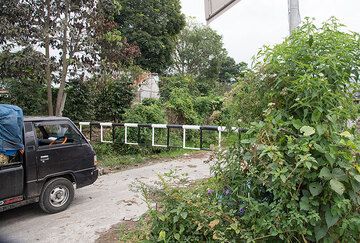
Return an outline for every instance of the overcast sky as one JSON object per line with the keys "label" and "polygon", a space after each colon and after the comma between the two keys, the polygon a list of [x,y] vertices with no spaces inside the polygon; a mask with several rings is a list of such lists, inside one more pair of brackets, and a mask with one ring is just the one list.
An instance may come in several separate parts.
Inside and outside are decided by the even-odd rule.
{"label": "overcast sky", "polygon": [[[242,61],[251,62],[251,58],[257,51],[261,47],[265,44],[273,44],[281,42],[284,37],[288,34],[288,15],[287,0],[242,0],[234,7],[211,23],[210,27],[217,31],[223,36],[224,44],[230,55],[238,61]],[[328,19],[332,16],[336,17],[352,31],[360,32],[360,0],[299,0],[301,17],[312,17],[316,18],[316,22],[320,23]],[[188,16],[193,16],[200,22],[205,23],[204,0],[181,0],[184,13]]]}

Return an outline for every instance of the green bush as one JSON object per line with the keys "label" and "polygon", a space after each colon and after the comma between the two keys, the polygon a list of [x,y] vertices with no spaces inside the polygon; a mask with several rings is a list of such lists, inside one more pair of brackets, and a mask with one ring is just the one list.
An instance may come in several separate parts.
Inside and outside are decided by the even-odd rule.
{"label": "green bush", "polygon": [[166,107],[167,109],[167,114],[169,121],[169,122],[173,123],[184,124],[195,124],[199,123],[199,118],[194,108],[193,99],[195,99],[191,95],[187,89],[175,89],[171,91]]}
{"label": "green bush", "polygon": [[217,96],[199,96],[201,97],[196,97],[194,101],[194,108],[197,113],[201,119],[203,124],[210,125],[219,122],[218,119],[220,117],[214,117],[214,112],[218,112],[220,114],[222,109],[223,101],[223,97]]}
{"label": "green bush", "polygon": [[131,75],[124,74],[118,78],[106,78],[103,84],[101,83],[95,87],[94,93],[97,93],[95,101],[95,115],[97,120],[104,121],[119,121],[123,120],[123,115],[125,111],[130,105],[134,97],[134,91],[132,85],[132,79]]}
{"label": "green bush", "polygon": [[283,242],[360,242],[360,142],[359,135],[354,128],[347,127],[347,122],[359,116],[359,106],[354,103],[354,91],[359,90],[360,56],[360,39],[358,34],[341,32],[341,27],[336,20],[332,19],[320,28],[316,28],[309,20],[282,43],[272,48],[265,48],[259,53],[253,74],[255,79],[259,80],[260,89],[268,91],[262,95],[268,103],[261,120],[250,124],[249,129],[243,136],[239,144],[221,153],[213,169],[215,176],[215,185],[209,184],[208,197],[204,196],[204,188],[188,193],[178,193],[177,189],[164,190],[167,194],[159,202],[158,210],[152,211],[153,222],[151,235],[152,239],[167,242],[176,241],[201,241],[240,242],[244,241]]}
{"label": "green bush", "polygon": [[240,80],[233,86],[232,90],[225,95],[224,102],[224,106],[222,110],[221,116],[221,120],[226,124],[233,126],[245,127],[249,125],[252,121],[259,120],[263,118],[263,110],[266,109],[267,105],[270,101],[266,96],[267,91],[269,87],[264,87],[261,77],[250,71],[245,74],[245,77]]}
{"label": "green bush", "polygon": [[123,117],[124,117],[124,122],[132,123],[149,124],[162,124],[166,123],[166,120],[165,113],[164,109],[159,101],[155,99],[144,99],[142,103],[134,105],[131,108],[127,109]]}

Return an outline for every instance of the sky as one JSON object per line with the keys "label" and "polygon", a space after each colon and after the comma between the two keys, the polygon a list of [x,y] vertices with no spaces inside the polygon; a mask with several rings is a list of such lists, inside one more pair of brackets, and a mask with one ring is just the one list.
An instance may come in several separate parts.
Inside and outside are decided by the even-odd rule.
{"label": "sky", "polygon": [[[241,0],[240,2],[221,16],[213,21],[209,26],[223,36],[224,46],[228,51],[230,56],[237,61],[244,61],[251,64],[252,56],[264,45],[273,45],[282,41],[289,34],[288,19],[288,0]],[[310,17],[315,18],[317,25],[333,16],[337,17],[341,23],[345,24],[350,31],[360,32],[360,0],[299,0],[301,18]],[[205,19],[204,0],[181,0],[183,13],[189,16],[195,17],[199,23],[206,23]]]}

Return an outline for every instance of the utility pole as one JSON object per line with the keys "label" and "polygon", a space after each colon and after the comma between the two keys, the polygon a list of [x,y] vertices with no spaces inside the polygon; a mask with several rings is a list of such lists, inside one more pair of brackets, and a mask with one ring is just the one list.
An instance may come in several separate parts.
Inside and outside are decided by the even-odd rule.
{"label": "utility pole", "polygon": [[299,0],[288,0],[288,4],[289,24],[289,28],[290,34],[294,29],[300,25],[301,21],[299,6]]}

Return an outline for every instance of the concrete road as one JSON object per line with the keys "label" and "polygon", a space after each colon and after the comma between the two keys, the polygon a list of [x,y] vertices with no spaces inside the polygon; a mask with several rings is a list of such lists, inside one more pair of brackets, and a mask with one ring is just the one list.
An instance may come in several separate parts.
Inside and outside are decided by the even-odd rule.
{"label": "concrete road", "polygon": [[161,174],[176,169],[179,173],[187,173],[190,180],[210,177],[209,165],[202,162],[208,158],[209,154],[198,154],[166,162],[160,163],[116,173],[101,176],[94,185],[82,189],[76,190],[74,200],[71,206],[65,211],[57,214],[51,215],[44,214],[36,204],[0,213],[0,236],[7,239],[6,241],[19,243],[38,242],[75,242],[79,243],[84,242],[93,242],[98,238],[99,234],[110,229],[112,225],[116,224],[124,220],[136,219],[146,212],[147,208],[140,195],[129,188],[137,180],[150,184],[158,181],[157,174]]}

